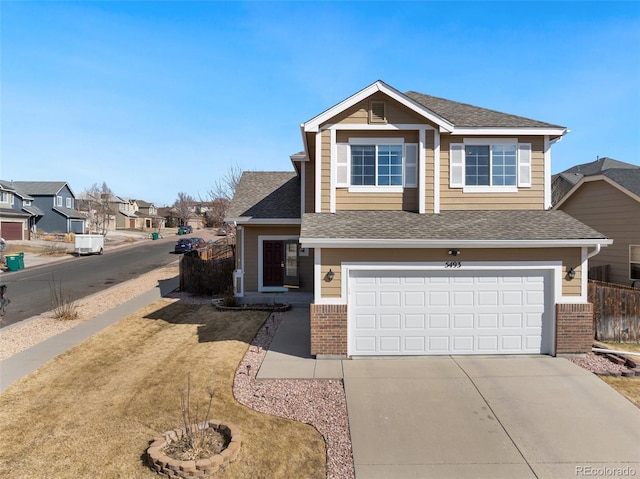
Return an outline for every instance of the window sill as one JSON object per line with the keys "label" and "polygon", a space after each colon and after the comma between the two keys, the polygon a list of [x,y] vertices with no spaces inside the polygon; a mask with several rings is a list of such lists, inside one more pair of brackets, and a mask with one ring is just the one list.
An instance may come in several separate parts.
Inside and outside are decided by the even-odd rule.
{"label": "window sill", "polygon": [[517,193],[518,191],[517,186],[464,186],[463,189],[463,193]]}
{"label": "window sill", "polygon": [[404,191],[404,187],[400,186],[350,186],[348,189],[349,193],[401,193]]}

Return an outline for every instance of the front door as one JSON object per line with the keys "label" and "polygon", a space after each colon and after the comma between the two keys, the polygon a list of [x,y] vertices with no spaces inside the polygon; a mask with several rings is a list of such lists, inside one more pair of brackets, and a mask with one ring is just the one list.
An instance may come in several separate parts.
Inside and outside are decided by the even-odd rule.
{"label": "front door", "polygon": [[263,285],[266,287],[279,287],[283,286],[283,279],[284,259],[283,255],[284,245],[282,241],[263,241]]}

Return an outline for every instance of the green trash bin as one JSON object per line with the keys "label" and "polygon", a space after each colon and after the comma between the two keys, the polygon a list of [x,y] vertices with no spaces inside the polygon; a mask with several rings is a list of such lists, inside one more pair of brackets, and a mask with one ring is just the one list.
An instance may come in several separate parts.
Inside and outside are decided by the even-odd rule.
{"label": "green trash bin", "polygon": [[152,240],[158,240],[159,238],[159,234],[157,232],[153,232],[151,236],[152,236]]}
{"label": "green trash bin", "polygon": [[18,254],[8,254],[10,255],[5,255],[6,264],[9,271],[17,271],[20,269],[19,256]]}
{"label": "green trash bin", "polygon": [[25,253],[21,252],[19,254],[18,252],[18,257],[19,269],[24,269],[24,254]]}

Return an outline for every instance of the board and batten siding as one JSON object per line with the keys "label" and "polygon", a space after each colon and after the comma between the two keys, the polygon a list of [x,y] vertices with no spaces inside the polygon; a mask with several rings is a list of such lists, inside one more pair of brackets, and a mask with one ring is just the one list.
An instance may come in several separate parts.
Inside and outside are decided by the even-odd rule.
{"label": "board and batten siding", "polygon": [[[449,151],[451,143],[463,143],[464,137],[458,136],[442,136],[441,138],[440,155],[441,159],[440,180],[440,207],[441,211],[452,210],[493,210],[520,209],[527,210],[544,209],[544,140],[540,137],[523,136],[517,138],[518,143],[530,143],[532,147],[531,156],[531,187],[519,187],[516,193],[464,193],[462,188],[450,188],[450,176]],[[492,136],[492,138],[514,138],[508,137]]]}
{"label": "board and batten siding", "polygon": [[604,180],[584,182],[559,208],[604,235],[614,240],[613,244],[603,248],[600,253],[589,260],[589,266],[600,266],[609,265],[609,282],[613,282],[628,285],[631,281],[629,273],[629,245],[640,245],[640,203]]}
{"label": "board and batten siding", "polygon": [[[447,249],[351,249],[337,248],[335,249],[322,249],[321,277],[325,276],[327,272],[331,269],[334,274],[332,282],[322,282],[321,298],[340,298],[342,285],[341,268],[342,262],[405,262],[409,264],[420,262],[441,262],[452,261]],[[581,248],[552,248],[514,249],[463,249],[461,256],[455,259],[464,262],[496,262],[496,269],[500,269],[500,262],[511,261],[556,261],[561,260],[563,265],[563,274],[562,295],[567,296],[581,296]],[[577,274],[573,280],[566,280],[566,273],[572,266]],[[403,268],[399,265],[398,270]]]}

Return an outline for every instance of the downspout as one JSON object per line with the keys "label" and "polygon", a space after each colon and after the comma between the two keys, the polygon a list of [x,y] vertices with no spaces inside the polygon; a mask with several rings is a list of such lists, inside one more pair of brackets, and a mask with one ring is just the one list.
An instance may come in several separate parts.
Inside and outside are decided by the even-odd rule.
{"label": "downspout", "polygon": [[595,248],[592,252],[588,253],[587,254],[587,260],[600,253],[601,247],[600,243],[595,244]]}

